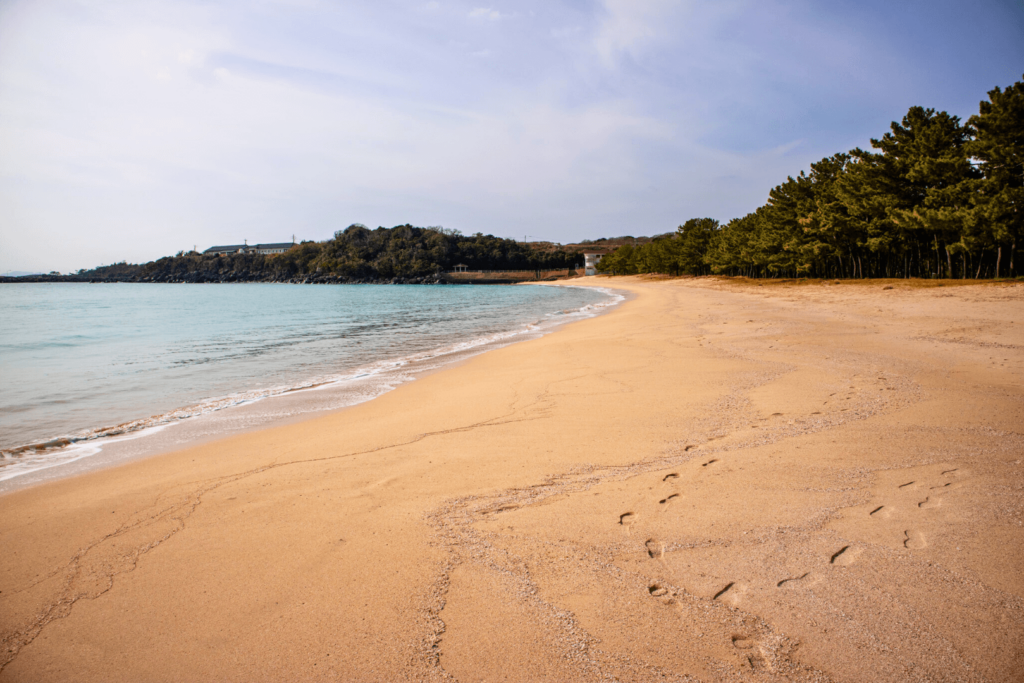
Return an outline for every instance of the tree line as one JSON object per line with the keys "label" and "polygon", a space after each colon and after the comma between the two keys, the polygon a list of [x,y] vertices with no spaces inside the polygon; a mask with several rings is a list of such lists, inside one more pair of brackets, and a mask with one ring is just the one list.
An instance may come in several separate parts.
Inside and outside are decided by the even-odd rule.
{"label": "tree line", "polygon": [[1020,255],[1024,234],[1024,83],[1018,82],[1002,90],[997,86],[966,123],[947,113],[914,106],[879,139],[870,139],[875,152],[857,149],[827,157],[770,190],[767,202],[750,214],[723,224],[711,218],[689,219],[674,232],[641,246],[622,246],[599,262],[598,271],[619,274],[656,273],[701,275],[715,273],[753,277],[898,278],[994,278],[1020,275]]}
{"label": "tree line", "polygon": [[544,252],[535,250],[526,244],[479,233],[467,236],[458,231],[437,227],[424,228],[407,225],[373,229],[354,223],[325,242],[304,241],[283,253],[266,255],[253,253],[219,255],[184,252],[143,264],[119,263],[82,271],[62,279],[140,282],[240,282],[263,281],[386,282],[435,282],[439,273],[450,270],[457,264],[464,264],[471,270],[552,270],[582,266],[582,255],[562,249]]}

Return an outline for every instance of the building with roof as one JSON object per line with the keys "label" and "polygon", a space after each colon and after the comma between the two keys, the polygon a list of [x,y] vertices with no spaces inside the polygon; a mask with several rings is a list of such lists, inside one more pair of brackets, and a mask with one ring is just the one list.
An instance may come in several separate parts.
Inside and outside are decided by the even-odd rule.
{"label": "building with roof", "polygon": [[584,252],[585,266],[585,276],[591,276],[596,275],[597,271],[596,270],[597,265],[605,254],[602,253]]}
{"label": "building with roof", "polygon": [[247,245],[247,239],[243,245],[221,245],[211,247],[202,253],[215,255],[252,253],[263,254],[277,254],[284,253],[296,245],[293,237],[293,242],[289,243],[271,243],[252,245]]}

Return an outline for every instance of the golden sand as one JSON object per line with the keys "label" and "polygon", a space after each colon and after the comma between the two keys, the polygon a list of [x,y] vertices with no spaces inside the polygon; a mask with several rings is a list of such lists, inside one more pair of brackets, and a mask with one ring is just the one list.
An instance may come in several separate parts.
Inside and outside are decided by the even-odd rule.
{"label": "golden sand", "polygon": [[712,281],[619,278],[611,282],[636,296],[612,312],[430,375],[368,403],[299,424],[260,431],[9,494],[0,499],[0,681],[259,681],[263,680],[654,681],[1021,681],[1024,667],[1024,286],[914,288],[899,284],[748,286]]}

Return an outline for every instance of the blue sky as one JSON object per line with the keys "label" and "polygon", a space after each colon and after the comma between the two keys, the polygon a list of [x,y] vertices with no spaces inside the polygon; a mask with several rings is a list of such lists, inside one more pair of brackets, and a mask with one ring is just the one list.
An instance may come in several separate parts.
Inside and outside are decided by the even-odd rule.
{"label": "blue sky", "polygon": [[524,2],[255,0],[251,2],[0,0],[0,270],[70,270],[123,260],[145,261],[198,245],[326,238],[351,223],[436,225],[509,237],[569,241],[603,236],[665,233],[692,216],[725,220],[747,213],[765,201],[770,188],[824,156],[868,144],[915,104],[969,117],[990,89],[1019,81],[1024,73],[1024,4],[1019,1],[831,2],[609,0]]}

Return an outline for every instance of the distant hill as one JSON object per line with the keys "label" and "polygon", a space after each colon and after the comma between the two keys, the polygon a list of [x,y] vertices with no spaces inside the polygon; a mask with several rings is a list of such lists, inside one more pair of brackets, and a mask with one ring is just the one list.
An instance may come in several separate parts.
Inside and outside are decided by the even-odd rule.
{"label": "distant hill", "polygon": [[548,253],[560,250],[570,253],[609,253],[624,245],[638,246],[650,243],[661,236],[648,237],[644,236],[627,236],[603,238],[562,245],[558,243],[542,241],[527,243],[532,249],[544,253]]}
{"label": "distant hill", "polygon": [[0,273],[0,277],[21,277],[43,275],[43,272],[33,271],[8,271],[3,273]]}
{"label": "distant hill", "polygon": [[[32,282],[197,282],[408,283],[412,284],[438,282],[442,273],[464,265],[470,270],[506,271],[525,270],[547,271],[583,267],[582,253],[558,246],[551,249],[538,250],[524,243],[480,233],[469,235],[437,227],[424,228],[407,225],[372,230],[362,225],[354,224],[335,233],[334,238],[323,242],[307,241],[293,246],[283,253],[211,253],[183,252],[143,264],[116,263],[63,276],[52,274],[30,276]],[[15,278],[3,278],[9,283]]]}

